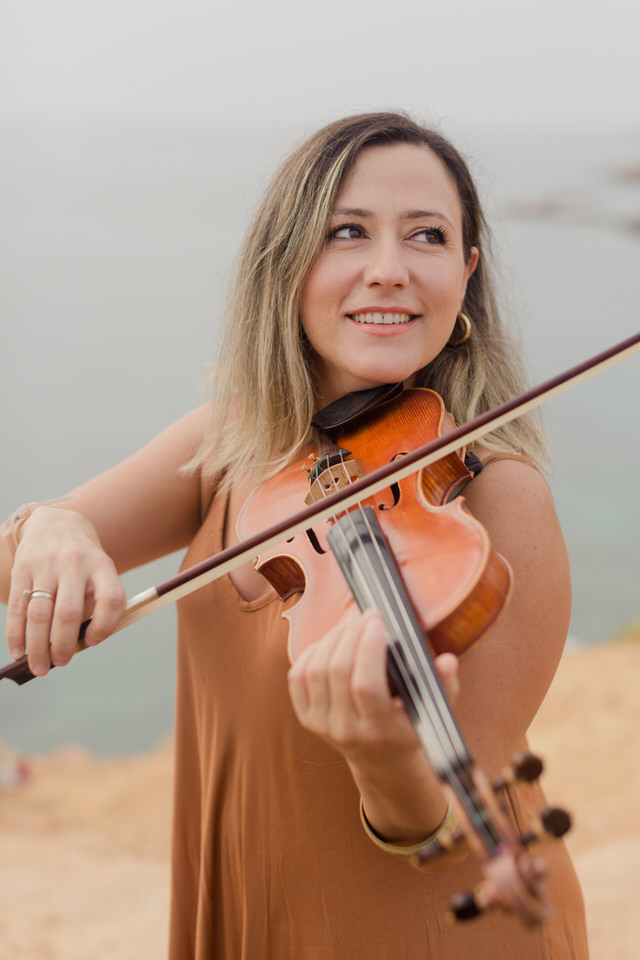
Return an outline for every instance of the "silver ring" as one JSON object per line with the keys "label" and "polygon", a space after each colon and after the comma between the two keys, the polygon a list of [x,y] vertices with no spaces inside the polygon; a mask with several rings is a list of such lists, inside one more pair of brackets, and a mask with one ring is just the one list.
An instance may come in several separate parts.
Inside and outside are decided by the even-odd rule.
{"label": "silver ring", "polygon": [[34,598],[40,597],[49,599],[55,603],[55,594],[47,589],[36,588],[30,591],[30,600]]}
{"label": "silver ring", "polygon": [[28,589],[24,589],[23,591],[23,595],[28,599],[30,599],[32,594],[32,590]]}

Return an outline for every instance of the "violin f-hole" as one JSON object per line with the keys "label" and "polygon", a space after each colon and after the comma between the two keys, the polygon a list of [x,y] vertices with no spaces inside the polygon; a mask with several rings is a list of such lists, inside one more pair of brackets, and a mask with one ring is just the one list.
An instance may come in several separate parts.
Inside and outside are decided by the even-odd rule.
{"label": "violin f-hole", "polygon": [[392,502],[389,504],[382,503],[377,505],[379,510],[389,510],[394,508],[399,503],[400,499],[400,490],[399,483],[395,482],[389,487],[389,489],[392,495]]}
{"label": "violin f-hole", "polygon": [[[398,482],[394,482],[388,488],[392,495],[392,502],[389,504],[378,504],[378,510],[386,510],[393,509],[400,502],[400,487]],[[406,455],[404,451],[395,455],[391,459],[389,462],[394,462],[401,457]]]}
{"label": "violin f-hole", "polygon": [[[315,532],[311,527],[305,531],[305,533],[314,551],[320,555],[326,554],[327,553],[326,549],[322,548]],[[285,541],[287,544],[292,543],[295,539],[295,537],[291,537]]]}
{"label": "violin f-hole", "polygon": [[322,548],[315,532],[312,528],[308,528],[305,532],[314,551],[321,555],[328,553],[326,549]]}

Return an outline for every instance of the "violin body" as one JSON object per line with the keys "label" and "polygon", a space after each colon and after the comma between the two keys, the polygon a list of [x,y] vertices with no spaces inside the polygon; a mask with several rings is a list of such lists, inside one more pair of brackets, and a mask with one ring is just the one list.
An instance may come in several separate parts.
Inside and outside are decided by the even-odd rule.
{"label": "violin body", "polygon": [[[456,452],[391,486],[381,497],[364,499],[362,505],[374,509],[414,603],[423,632],[436,652],[451,651],[459,656],[492,625],[507,600],[512,576],[507,562],[493,549],[485,529],[468,511],[461,496],[452,500],[472,475]],[[293,660],[304,646],[317,641],[356,605],[344,577],[329,548],[326,535],[331,525],[325,522],[260,555],[255,565],[284,600],[298,594],[298,601],[283,614],[290,622],[290,653]],[[331,476],[313,481],[312,498],[333,492],[342,481],[349,483],[353,461],[366,474],[453,428],[439,396],[427,389],[413,389],[359,417],[356,423],[341,427],[335,440],[351,454],[331,471]],[[296,511],[309,495],[309,463],[323,454],[312,440],[294,461],[260,486],[248,501],[239,518],[238,533],[242,540],[262,527],[266,515],[276,522]]]}

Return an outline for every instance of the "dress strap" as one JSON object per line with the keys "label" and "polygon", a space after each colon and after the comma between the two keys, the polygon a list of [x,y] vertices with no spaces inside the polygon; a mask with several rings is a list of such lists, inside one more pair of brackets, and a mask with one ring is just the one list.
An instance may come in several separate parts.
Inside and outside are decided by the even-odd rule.
{"label": "dress strap", "polygon": [[533,468],[542,474],[542,472],[535,462],[528,457],[520,454],[505,452],[496,452],[491,454],[481,461],[481,469],[485,469],[493,463],[505,460],[510,460],[520,462]]}
{"label": "dress strap", "polygon": [[464,461],[465,465],[470,472],[475,476],[483,470],[483,464],[479,457],[471,451],[467,450],[465,454]]}
{"label": "dress strap", "polygon": [[214,476],[207,476],[201,471],[200,482],[200,524],[203,524],[211,508],[214,498],[220,487],[225,474],[222,472]]}

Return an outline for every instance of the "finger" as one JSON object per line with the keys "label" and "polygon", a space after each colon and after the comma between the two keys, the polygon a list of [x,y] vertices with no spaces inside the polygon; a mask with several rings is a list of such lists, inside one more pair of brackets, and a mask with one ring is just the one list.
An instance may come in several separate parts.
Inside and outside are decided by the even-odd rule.
{"label": "finger", "polygon": [[[327,669],[330,698],[333,709],[339,710],[343,708],[358,712],[354,697],[354,671],[359,660],[363,662],[365,669],[369,664],[368,650],[373,647],[379,658],[386,659],[386,636],[380,615],[377,610],[368,610],[363,613],[348,618],[337,628],[336,641],[328,650],[327,661]],[[379,672],[383,679],[382,686],[386,688],[384,665]]]}
{"label": "finger", "polygon": [[312,712],[326,713],[329,702],[329,692],[327,672],[328,662],[334,649],[351,623],[358,618],[351,617],[333,629],[321,640],[305,648],[297,658],[288,673],[290,696],[299,719],[306,723]]}
{"label": "finger", "polygon": [[54,611],[53,621],[51,631],[50,657],[53,664],[58,667],[66,665],[77,650],[79,632],[83,617],[85,605],[84,589],[74,579],[66,579],[59,584]]}
{"label": "finger", "polygon": [[11,656],[16,659],[24,655],[26,648],[26,634],[27,612],[30,596],[31,578],[22,572],[16,564],[12,573],[10,593],[7,606],[6,633],[7,642]]}
{"label": "finger", "polygon": [[302,723],[309,712],[309,701],[303,675],[300,670],[290,666],[287,677],[289,694],[295,714]]}
{"label": "finger", "polygon": [[325,717],[329,710],[331,702],[331,698],[329,678],[329,666],[333,653],[343,636],[343,630],[334,630],[319,642],[311,646],[304,671],[304,680],[310,709],[319,717]]}
{"label": "finger", "polygon": [[550,905],[543,882],[539,879],[534,883],[528,869],[527,858],[516,857],[508,852],[493,859],[485,866],[488,882],[482,885],[482,892],[487,906],[497,906],[511,911],[528,924],[549,918]]}
{"label": "finger", "polygon": [[363,616],[361,632],[354,661],[351,682],[351,696],[356,709],[363,718],[386,718],[394,711],[389,686],[387,671],[387,640],[385,627],[381,616],[378,611],[370,610]]}
{"label": "finger", "polygon": [[101,642],[115,631],[125,611],[127,599],[125,590],[113,567],[98,570],[92,579],[91,595],[95,600],[90,622],[85,634],[85,642],[89,645],[95,645]]}
{"label": "finger", "polygon": [[361,616],[345,625],[340,634],[338,641],[333,647],[327,663],[327,678],[329,702],[329,722],[331,731],[336,741],[346,744],[351,741],[362,718],[361,713],[354,697],[354,670],[361,646],[363,633],[366,629],[366,624]]}
{"label": "finger", "polygon": [[[314,669],[313,663],[318,656],[317,649],[324,641],[320,641],[302,651],[288,671],[288,683],[290,695],[294,709],[299,719],[305,723],[313,708],[312,699],[312,694],[309,683],[310,672]],[[317,680],[315,690],[317,694]]]}
{"label": "finger", "polygon": [[459,696],[460,691],[459,672],[459,664],[458,659],[453,653],[443,653],[436,657],[434,663],[440,679],[443,685],[446,694],[451,704],[455,704]]}
{"label": "finger", "polygon": [[26,624],[27,655],[29,668],[35,676],[44,676],[49,670],[51,665],[50,648],[50,637],[55,605],[55,584],[46,585],[40,580],[34,587],[27,607]]}
{"label": "finger", "polygon": [[532,923],[548,920],[552,914],[552,909],[544,881],[539,877],[535,883],[531,883],[532,878],[528,878],[530,883],[525,880],[515,897],[515,908],[523,918],[526,923]]}

